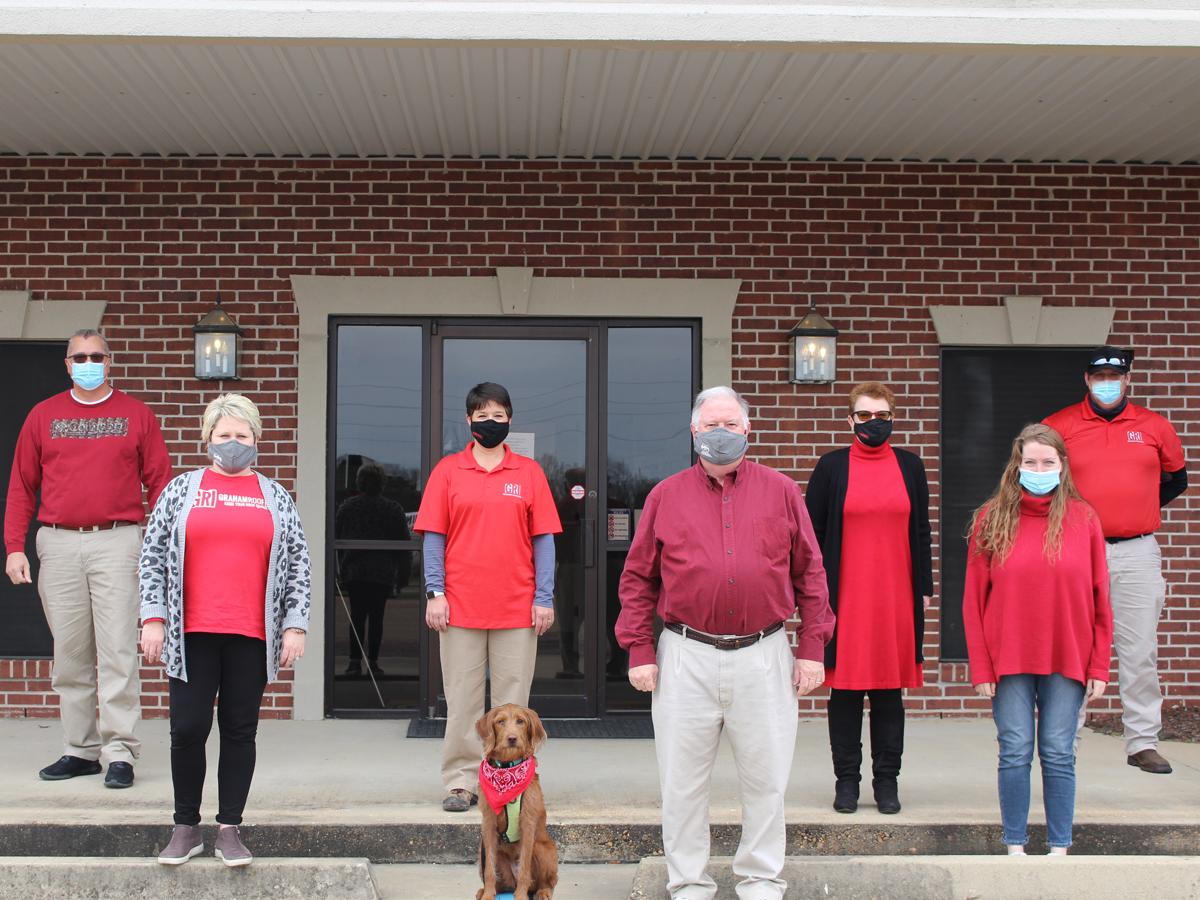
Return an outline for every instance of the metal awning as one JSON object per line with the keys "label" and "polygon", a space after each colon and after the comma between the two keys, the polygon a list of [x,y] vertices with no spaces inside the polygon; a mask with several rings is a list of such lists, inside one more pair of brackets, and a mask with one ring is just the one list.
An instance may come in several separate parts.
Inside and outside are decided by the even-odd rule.
{"label": "metal awning", "polygon": [[665,3],[293,3],[287,0],[82,5],[52,2],[32,14],[27,2],[0,4],[0,152],[18,154],[493,158],[1200,162],[1200,12],[1160,0],[1161,9],[1135,11],[1099,0],[1066,10],[1032,2],[993,8],[926,1],[921,17],[907,4]]}

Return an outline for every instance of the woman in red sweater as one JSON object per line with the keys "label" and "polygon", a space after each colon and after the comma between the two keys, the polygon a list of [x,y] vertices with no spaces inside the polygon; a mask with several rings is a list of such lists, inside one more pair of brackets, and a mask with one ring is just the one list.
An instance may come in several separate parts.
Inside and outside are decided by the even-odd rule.
{"label": "woman in red sweater", "polygon": [[1036,728],[1050,855],[1065,855],[1071,843],[1075,788],[1074,743],[1081,704],[1102,695],[1108,678],[1112,635],[1105,544],[1098,517],[1076,492],[1062,438],[1050,426],[1027,425],[1014,441],[1012,453],[994,495],[974,514],[969,545],[963,612],[972,681],[978,694],[991,699],[999,744],[999,794],[1004,840],[1010,855],[1025,855],[1030,778]]}

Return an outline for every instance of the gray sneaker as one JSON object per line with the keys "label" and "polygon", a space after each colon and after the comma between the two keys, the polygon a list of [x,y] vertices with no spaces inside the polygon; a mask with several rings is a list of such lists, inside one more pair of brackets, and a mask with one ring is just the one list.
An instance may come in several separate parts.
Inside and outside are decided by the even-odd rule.
{"label": "gray sneaker", "polygon": [[219,827],[215,845],[215,857],[223,861],[225,865],[231,867],[249,865],[253,858],[251,853],[241,840],[238,826],[231,827]]}
{"label": "gray sneaker", "polygon": [[160,853],[158,857],[158,863],[166,865],[180,865],[202,852],[204,848],[202,833],[200,826],[175,825],[169,843]]}

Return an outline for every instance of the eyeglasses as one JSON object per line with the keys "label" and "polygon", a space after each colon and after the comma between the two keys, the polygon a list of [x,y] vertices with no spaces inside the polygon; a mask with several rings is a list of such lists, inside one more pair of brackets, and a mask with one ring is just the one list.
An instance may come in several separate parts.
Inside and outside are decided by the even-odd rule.
{"label": "eyeglasses", "polygon": [[89,354],[85,353],[79,353],[69,356],[68,359],[77,364],[83,364],[87,362],[98,363],[103,363],[108,356],[108,353],[94,352]]}
{"label": "eyeglasses", "polygon": [[856,410],[851,413],[851,416],[860,423],[865,423],[869,421],[873,418],[888,421],[892,420],[894,416],[893,412],[884,410],[880,411]]}

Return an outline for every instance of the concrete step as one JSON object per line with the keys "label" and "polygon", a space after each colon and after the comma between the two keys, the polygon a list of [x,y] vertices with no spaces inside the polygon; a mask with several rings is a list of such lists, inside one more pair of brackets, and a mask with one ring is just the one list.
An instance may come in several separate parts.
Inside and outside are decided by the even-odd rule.
{"label": "concrete step", "polygon": [[[788,883],[787,900],[968,900],[1080,900],[1193,900],[1200,895],[1200,857],[1081,857],[1049,858],[1042,856],[1015,858],[994,855],[986,857],[794,857],[787,860],[783,874]],[[666,862],[660,857],[643,860],[638,867],[629,900],[668,900]],[[709,871],[718,884],[718,898],[734,898],[735,879],[729,857],[711,859]]]}
{"label": "concrete step", "polygon": [[187,898],[191,900],[312,900],[379,900],[380,895],[367,859],[257,859],[249,866],[230,868],[214,858],[196,858],[181,866],[167,867],[150,858],[107,858],[61,857],[0,857],[0,897],[27,900],[63,900],[67,898],[87,898],[91,900],[161,900],[165,898]]}
{"label": "concrete step", "polygon": [[[473,865],[381,865],[372,868],[382,900],[473,900],[481,884],[478,868]],[[629,896],[638,866],[634,864],[618,865],[592,865],[567,864],[559,866],[559,881],[555,893],[557,900],[624,900]]]}
{"label": "concrete step", "polygon": [[[242,826],[243,837],[256,856],[364,858],[378,864],[471,864],[477,859],[480,824],[474,814],[458,823],[348,824],[326,825],[301,824]],[[835,823],[790,823],[787,828],[789,852],[796,855],[849,856],[928,855],[993,855],[999,847],[998,822],[952,823],[905,822],[901,816],[883,816],[873,813],[842,817]],[[169,838],[170,824],[152,823],[77,824],[41,823],[0,824],[0,846],[8,856],[154,857]],[[587,864],[633,863],[662,853],[660,825],[605,822],[552,823],[548,829],[558,845],[560,862]],[[1073,854],[1087,856],[1110,855],[1200,856],[1200,829],[1193,824],[1075,823]],[[739,824],[715,824],[710,828],[713,855],[733,855],[740,837]],[[1030,824],[1031,839],[1036,845],[1044,839],[1044,826]],[[206,826],[206,839],[211,847],[214,826]]]}

